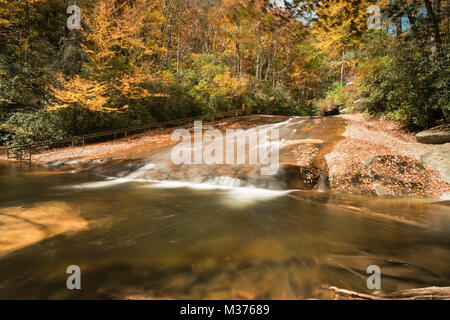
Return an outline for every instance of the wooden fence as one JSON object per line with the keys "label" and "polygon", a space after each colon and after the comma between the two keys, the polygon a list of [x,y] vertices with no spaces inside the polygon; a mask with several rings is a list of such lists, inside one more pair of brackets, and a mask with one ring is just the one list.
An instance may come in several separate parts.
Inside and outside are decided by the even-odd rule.
{"label": "wooden fence", "polygon": [[[193,117],[189,118],[186,118],[162,122],[159,122],[137,127],[114,130],[73,137],[36,144],[29,144],[7,147],[6,150],[7,159],[16,159],[22,162],[27,162],[31,165],[33,153],[39,152],[46,148],[54,148],[59,146],[70,145],[73,147],[78,144],[81,143],[83,147],[97,138],[106,138],[117,139],[118,137],[127,139],[129,133],[145,132],[154,129],[168,127],[180,126],[193,121],[202,119],[202,117]],[[222,118],[242,115],[244,113],[239,111],[234,111],[233,113],[229,112],[215,115],[216,118]]]}

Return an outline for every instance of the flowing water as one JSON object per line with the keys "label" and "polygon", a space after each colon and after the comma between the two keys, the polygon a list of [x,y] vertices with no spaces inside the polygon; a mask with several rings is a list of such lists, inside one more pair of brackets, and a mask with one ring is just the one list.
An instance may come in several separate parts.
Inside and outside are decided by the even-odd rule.
{"label": "flowing water", "polygon": [[[173,165],[169,160],[169,149],[165,149],[138,160],[111,163],[96,170],[77,174],[49,169],[31,168],[0,164],[0,298],[39,298],[43,299],[123,297],[129,295],[143,295],[156,298],[207,299],[275,299],[332,298],[321,286],[330,285],[370,293],[366,286],[366,269],[371,265],[381,266],[383,292],[417,287],[450,285],[450,207],[427,200],[384,198],[332,194],[326,190],[323,176],[319,181],[319,190],[292,190],[287,183],[282,167],[276,176],[261,176],[257,166]],[[305,136],[301,129],[309,121],[302,119],[291,119],[283,123],[269,126],[280,129],[281,144],[304,138],[313,139],[314,135]],[[82,290],[69,291],[66,287],[66,268],[71,265],[79,265],[82,272]],[[65,217],[39,224],[31,218],[41,213],[57,212]],[[5,230],[21,239],[25,244],[12,250]],[[75,218],[80,228],[68,234],[66,227],[72,225]],[[15,223],[23,229],[13,231],[6,223]],[[29,239],[40,231],[40,242]]]}

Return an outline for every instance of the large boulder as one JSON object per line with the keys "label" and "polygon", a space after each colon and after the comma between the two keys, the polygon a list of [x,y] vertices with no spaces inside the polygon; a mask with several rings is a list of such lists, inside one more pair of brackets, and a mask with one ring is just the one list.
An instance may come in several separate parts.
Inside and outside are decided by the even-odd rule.
{"label": "large boulder", "polygon": [[306,166],[288,165],[283,165],[285,176],[286,181],[289,188],[294,189],[310,190],[316,187],[319,182],[320,178],[320,174],[317,168],[313,165]]}
{"label": "large boulder", "polygon": [[363,100],[362,99],[358,99],[353,102],[353,111],[362,112],[366,110],[366,107]]}
{"label": "large boulder", "polygon": [[[425,191],[428,185],[430,179],[429,174],[425,167],[415,158],[397,155],[387,155],[368,156],[363,162],[358,160],[345,163],[338,171],[331,165],[332,171],[330,171],[330,184],[331,188],[338,191],[347,192],[358,194],[369,194],[381,196],[416,196],[420,197],[425,196]],[[335,161],[339,161],[338,156]]]}
{"label": "large boulder", "polygon": [[441,144],[450,143],[450,125],[443,125],[431,129],[420,132],[416,134],[416,138],[419,143],[430,144]]}

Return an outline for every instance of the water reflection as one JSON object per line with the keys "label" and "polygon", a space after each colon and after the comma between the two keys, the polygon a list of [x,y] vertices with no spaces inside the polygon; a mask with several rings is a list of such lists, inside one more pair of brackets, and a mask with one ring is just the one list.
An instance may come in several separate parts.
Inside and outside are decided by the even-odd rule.
{"label": "water reflection", "polygon": [[[158,298],[202,298],[273,299],[330,298],[329,294],[319,288],[326,284],[367,292],[365,269],[372,264],[380,265],[382,272],[382,290],[387,291],[425,286],[450,284],[450,207],[422,200],[390,199],[298,192],[278,195],[240,205],[235,201],[224,201],[232,191],[220,188],[198,189],[182,186],[177,188],[153,187],[151,183],[135,181],[98,188],[73,190],[62,187],[100,181],[98,176],[87,174],[31,174],[26,170],[9,166],[0,168],[1,206],[5,207],[54,201],[79,211],[80,217],[89,222],[89,229],[70,235],[57,235],[0,258],[0,298],[92,298],[119,297],[129,294],[143,294]],[[78,264],[82,270],[82,291],[67,291],[65,286],[67,265]]]}

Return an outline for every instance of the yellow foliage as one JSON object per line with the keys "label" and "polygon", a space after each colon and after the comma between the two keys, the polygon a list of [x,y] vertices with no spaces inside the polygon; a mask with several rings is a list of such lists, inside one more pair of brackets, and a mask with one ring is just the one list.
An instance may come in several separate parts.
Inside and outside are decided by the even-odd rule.
{"label": "yellow foliage", "polygon": [[64,89],[60,89],[55,87],[51,88],[58,102],[50,106],[49,109],[56,109],[61,107],[76,106],[81,106],[86,107],[91,110],[104,111],[104,107],[108,100],[105,96],[106,94],[106,85],[93,80],[85,79],[77,75],[73,79],[67,80],[60,78],[60,82]]}

